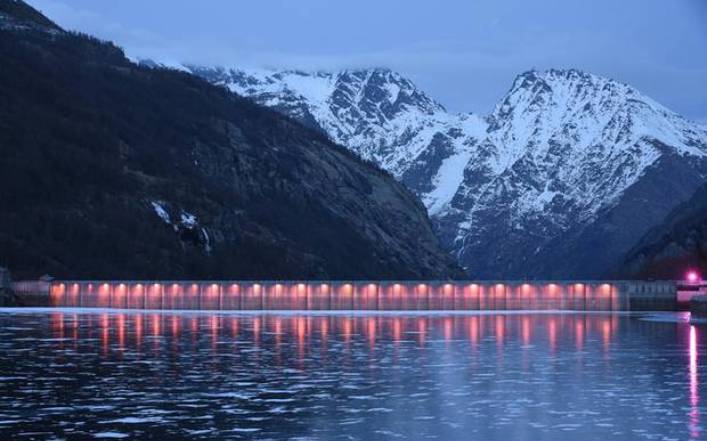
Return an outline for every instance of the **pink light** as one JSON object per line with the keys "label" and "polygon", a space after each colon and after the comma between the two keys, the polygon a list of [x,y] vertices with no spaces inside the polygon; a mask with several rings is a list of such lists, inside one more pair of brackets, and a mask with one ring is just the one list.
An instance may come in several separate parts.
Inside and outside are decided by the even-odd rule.
{"label": "pink light", "polygon": [[697,271],[693,270],[691,270],[687,272],[686,277],[687,281],[691,283],[695,283],[699,281],[700,281],[700,276]]}

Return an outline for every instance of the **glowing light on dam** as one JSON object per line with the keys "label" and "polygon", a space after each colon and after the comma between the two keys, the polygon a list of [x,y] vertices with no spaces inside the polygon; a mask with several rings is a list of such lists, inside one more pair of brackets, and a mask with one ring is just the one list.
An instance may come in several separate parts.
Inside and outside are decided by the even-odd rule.
{"label": "glowing light on dam", "polygon": [[623,310],[630,309],[630,294],[670,294],[671,287],[663,282],[646,282],[638,285],[634,282],[410,282],[401,281],[381,282],[318,281],[314,282],[286,281],[211,281],[205,282],[159,281],[56,281],[49,286],[49,302],[51,306],[163,310],[429,310]]}

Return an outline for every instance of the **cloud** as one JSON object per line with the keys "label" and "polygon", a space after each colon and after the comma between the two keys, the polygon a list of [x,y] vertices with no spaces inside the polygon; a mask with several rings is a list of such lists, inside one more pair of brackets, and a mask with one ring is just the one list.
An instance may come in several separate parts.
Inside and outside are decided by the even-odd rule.
{"label": "cloud", "polygon": [[328,0],[260,0],[253,2],[214,0],[199,3],[164,0],[107,2],[84,0],[29,0],[61,26],[91,34],[117,43],[133,58],[150,58],[170,64],[187,63],[241,67],[278,67],[318,70],[379,66],[388,67],[404,73],[451,110],[489,112],[506,91],[517,74],[528,69],[577,68],[626,82],[671,108],[694,119],[701,117],[707,97],[707,58],[701,56],[707,44],[707,26],[697,22],[707,14],[707,7],[698,1],[665,3],[660,0],[598,0],[590,3],[547,0],[541,2],[474,0],[439,0],[439,5],[423,0],[332,2]]}
{"label": "cloud", "polygon": [[136,47],[143,47],[147,50],[159,50],[163,46],[168,44],[168,39],[152,31],[128,26],[112,20],[96,12],[84,9],[77,8],[61,1],[51,0],[31,0],[32,5],[65,29],[78,31],[97,36],[103,39],[112,41],[120,45],[126,44]]}

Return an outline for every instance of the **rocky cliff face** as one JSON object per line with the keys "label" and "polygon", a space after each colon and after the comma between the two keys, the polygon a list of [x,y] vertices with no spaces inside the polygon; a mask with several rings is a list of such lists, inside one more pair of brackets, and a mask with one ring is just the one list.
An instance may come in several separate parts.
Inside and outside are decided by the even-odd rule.
{"label": "rocky cliff face", "polygon": [[627,85],[576,70],[532,71],[519,75],[491,115],[451,114],[400,75],[385,69],[358,70],[327,73],[188,67],[192,72],[290,116],[329,135],[359,155],[386,168],[424,201],[444,246],[476,277],[489,278],[600,277],[612,271],[632,245],[676,206],[692,195],[707,174],[707,128],[691,123]]}
{"label": "rocky cliff face", "polygon": [[429,279],[462,276],[461,270],[438,244],[421,202],[392,176],[365,162],[319,133],[186,73],[136,66],[114,45],[63,31],[21,2],[0,0],[0,156],[0,255],[18,278],[48,273],[59,277],[364,279],[369,278]]}

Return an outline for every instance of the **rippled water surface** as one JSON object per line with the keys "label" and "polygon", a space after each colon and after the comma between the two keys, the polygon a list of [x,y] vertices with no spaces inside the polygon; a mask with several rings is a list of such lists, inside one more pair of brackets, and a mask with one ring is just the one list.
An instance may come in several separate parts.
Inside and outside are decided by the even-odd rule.
{"label": "rippled water surface", "polygon": [[120,438],[157,439],[390,440],[394,439],[493,440],[707,439],[705,395],[707,328],[682,322],[646,321],[637,316],[587,314],[429,315],[227,315],[60,311],[30,313],[4,310],[0,315],[0,439],[75,439]]}

